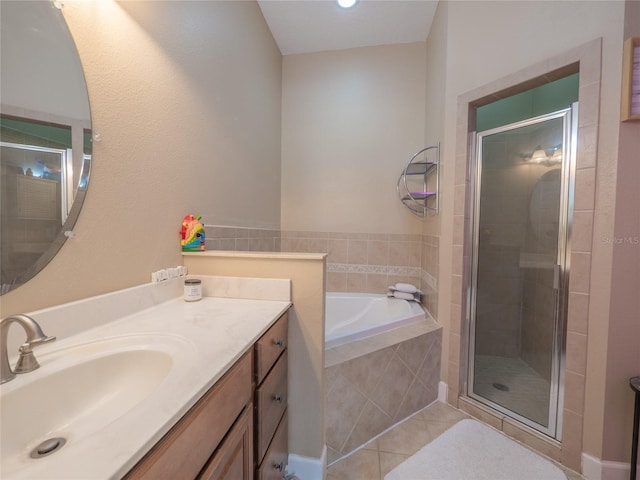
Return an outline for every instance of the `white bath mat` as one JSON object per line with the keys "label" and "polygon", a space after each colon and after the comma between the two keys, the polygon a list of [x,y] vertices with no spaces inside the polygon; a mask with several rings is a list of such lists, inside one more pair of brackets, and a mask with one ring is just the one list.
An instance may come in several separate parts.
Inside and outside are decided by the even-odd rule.
{"label": "white bath mat", "polygon": [[565,473],[549,461],[478,421],[466,419],[459,422],[386,475],[384,480],[567,480]]}

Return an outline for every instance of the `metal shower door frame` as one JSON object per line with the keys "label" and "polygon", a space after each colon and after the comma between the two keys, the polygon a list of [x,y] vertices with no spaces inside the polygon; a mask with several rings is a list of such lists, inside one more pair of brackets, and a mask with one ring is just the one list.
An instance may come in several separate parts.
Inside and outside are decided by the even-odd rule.
{"label": "metal shower door frame", "polygon": [[[471,275],[467,286],[468,302],[469,335],[466,390],[467,396],[556,440],[561,441],[563,419],[561,414],[564,402],[564,384],[566,353],[566,328],[567,306],[570,266],[570,240],[573,222],[578,116],[578,102],[569,107],[558,111],[480,132],[473,132],[472,170],[475,174],[472,183],[472,213],[469,243],[472,247],[471,266]],[[485,137],[552,120],[558,118],[563,118],[563,155],[561,175],[558,242],[556,266],[558,288],[556,294],[556,306],[554,318],[554,326],[548,424],[546,427],[473,392],[474,374],[478,268],[480,203],[482,164],[482,142]]]}

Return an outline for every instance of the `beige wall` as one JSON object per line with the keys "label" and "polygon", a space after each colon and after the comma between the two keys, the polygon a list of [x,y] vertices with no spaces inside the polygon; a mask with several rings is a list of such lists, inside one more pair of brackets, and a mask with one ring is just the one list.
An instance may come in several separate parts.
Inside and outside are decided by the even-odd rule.
{"label": "beige wall", "polygon": [[[79,49],[87,80],[94,130],[104,139],[94,145],[94,167],[86,202],[72,238],[46,269],[26,285],[2,297],[0,315],[28,311],[147,282],[151,271],[181,263],[177,233],[183,214],[200,213],[207,224],[275,228],[294,230],[384,233],[439,234],[439,321],[448,329],[451,307],[452,271],[452,262],[462,255],[454,250],[454,203],[456,179],[466,174],[454,152],[465,136],[456,136],[459,96],[602,36],[602,80],[598,83],[600,99],[598,129],[597,166],[587,179],[596,189],[588,312],[587,379],[584,412],[584,451],[605,460],[621,461],[628,458],[627,442],[629,407],[626,377],[638,363],[630,340],[637,331],[637,295],[621,288],[638,280],[625,266],[637,260],[637,249],[598,240],[637,231],[637,218],[624,206],[633,204],[624,196],[632,190],[638,126],[618,124],[624,3],[620,1],[557,2],[440,2],[428,43],[378,47],[286,57],[284,63],[255,2],[189,2],[189,9],[179,2],[86,2],[67,0],[63,11]],[[421,223],[401,206],[393,185],[406,161],[420,146],[438,140],[442,142],[441,216]],[[443,359],[449,358],[448,332],[444,332]],[[554,35],[539,35],[539,25]],[[444,376],[449,362],[443,360]]]}
{"label": "beige wall", "polygon": [[396,190],[396,181],[411,156],[424,146],[425,43],[370,47],[320,53],[285,56],[283,62],[282,119],[282,226],[284,230],[369,233],[421,234],[420,220],[401,205]]}
{"label": "beige wall", "polygon": [[94,132],[102,135],[102,141],[95,143],[93,169],[85,204],[75,228],[76,237],[68,241],[50,264],[29,283],[2,297],[0,314],[6,315],[40,308],[148,282],[152,271],[181,263],[178,231],[183,216],[188,213],[201,214],[205,223],[278,228],[280,223],[280,122],[281,56],[256,2],[172,2],[70,1],[65,1],[63,12],[77,45],[88,84]]}
{"label": "beige wall", "polygon": [[[446,75],[442,194],[443,203],[440,277],[440,318],[446,324],[450,314],[460,316],[461,312],[455,312],[451,304],[452,287],[459,294],[462,285],[452,282],[452,262],[461,257],[461,252],[453,253],[452,244],[462,245],[461,238],[455,238],[462,230],[456,222],[464,222],[464,204],[456,216],[452,210],[453,198],[465,191],[454,192],[454,185],[464,184],[466,159],[455,157],[456,147],[466,143],[465,135],[456,135],[457,123],[463,112],[457,111],[459,96],[472,90],[482,97],[483,86],[517,72],[522,75],[529,66],[542,63],[558,54],[602,37],[602,82],[594,82],[589,88],[599,88],[600,105],[583,105],[581,115],[596,119],[598,129],[597,168],[587,169],[581,176],[580,182],[590,182],[596,191],[594,220],[592,233],[595,240],[613,231],[613,220],[617,154],[622,34],[624,3],[619,1],[594,2],[446,2],[447,15],[436,15],[436,21],[447,21],[447,58]],[[603,424],[606,410],[604,390],[606,377],[607,342],[609,331],[609,310],[611,287],[612,245],[593,242],[591,269],[585,269],[591,283],[588,344],[573,345],[586,355],[588,348],[584,422],[584,451],[605,460],[620,460],[628,457],[628,453],[618,450],[604,454]],[[559,32],[558,35],[539,35],[535,29],[544,24],[546,31]],[[624,434],[616,427],[616,435]],[[494,93],[487,89],[484,94]]]}
{"label": "beige wall", "polygon": [[606,370],[603,453],[604,458],[621,461],[626,461],[631,450],[631,431],[633,423],[633,393],[628,384],[629,378],[640,375],[640,299],[638,292],[640,281],[640,215],[636,207],[640,204],[640,191],[637,186],[640,175],[640,164],[637,159],[640,148],[640,124],[629,123],[621,125],[616,202],[620,207],[615,214],[615,229],[613,234],[600,240],[614,244],[613,265]]}
{"label": "beige wall", "polygon": [[[425,144],[432,145],[441,142],[440,160],[445,159],[444,128],[444,118],[445,110],[444,105],[445,97],[442,93],[446,90],[447,56],[447,25],[448,3],[440,2],[437,9],[426,43],[426,61],[425,120]],[[434,235],[439,235],[440,229],[441,215],[426,216],[423,222],[423,234]],[[444,199],[440,196],[440,209],[447,209],[447,205],[442,203]],[[448,166],[442,165],[440,171],[446,170]]]}
{"label": "beige wall", "polygon": [[209,252],[203,255],[185,255],[184,263],[192,274],[263,278],[281,278],[292,279],[292,307],[289,317],[289,387],[288,392],[289,438],[289,453],[319,459],[322,455],[324,444],[324,316],[325,298],[325,255],[236,253]]}
{"label": "beige wall", "polygon": [[[440,307],[437,311],[437,321],[444,326],[448,326],[450,294],[448,281],[443,281],[443,273],[450,276],[450,268],[442,270],[443,264],[442,250],[441,225],[446,214],[452,215],[451,195],[445,196],[443,191],[442,176],[453,168],[445,163],[448,153],[447,148],[452,149],[445,142],[445,109],[447,70],[447,47],[448,15],[449,3],[441,1],[438,5],[427,39],[426,58],[427,80],[425,98],[425,137],[429,145],[440,141],[440,172],[441,180],[439,196],[439,206],[440,212],[437,216],[426,217],[422,222],[423,234],[437,238],[436,248],[437,258],[430,260],[437,273],[436,306],[445,305],[440,302],[446,302],[445,312]],[[447,330],[442,338],[443,360],[441,364],[441,378],[446,379],[448,362],[449,346],[449,336]],[[446,262],[451,263],[450,256]]]}
{"label": "beige wall", "polygon": [[[640,190],[637,183],[640,178],[640,163],[638,159],[640,148],[640,123],[628,122],[620,125],[617,173],[615,225],[613,235],[599,239],[613,244],[613,263],[607,358],[607,371],[604,420],[603,457],[615,460],[625,460],[631,449],[631,433],[633,422],[633,393],[628,385],[629,377],[640,375],[640,297],[638,293],[640,285],[640,214],[636,208],[640,203]],[[624,39],[640,35],[640,1],[626,1]]]}

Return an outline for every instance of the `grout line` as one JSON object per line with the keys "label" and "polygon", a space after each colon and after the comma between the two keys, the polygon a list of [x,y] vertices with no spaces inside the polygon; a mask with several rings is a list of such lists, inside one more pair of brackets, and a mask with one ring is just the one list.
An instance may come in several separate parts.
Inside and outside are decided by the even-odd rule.
{"label": "grout line", "polygon": [[[366,444],[362,445],[354,450],[348,454],[336,460],[327,466],[327,467],[334,465],[339,462],[351,456],[357,452],[363,449],[367,445],[375,440],[377,440],[384,435],[396,427],[418,415],[424,410],[434,405],[438,400],[436,400],[420,410],[398,422],[397,422],[381,432],[368,441]],[[378,443],[376,449],[380,452],[379,444]],[[395,452],[389,452],[383,451],[386,453],[391,453],[398,454]]]}
{"label": "grout line", "polygon": [[[344,441],[340,447],[340,449],[338,453],[342,454],[344,448],[347,443],[353,434],[356,427],[357,427],[358,423],[362,417],[363,414],[366,409],[368,403],[370,402],[375,404],[369,397],[361,393],[364,396],[365,400],[363,404],[362,408],[358,415],[358,416],[349,432]],[[350,382],[351,386],[352,385],[359,393],[360,391],[357,386]]]}

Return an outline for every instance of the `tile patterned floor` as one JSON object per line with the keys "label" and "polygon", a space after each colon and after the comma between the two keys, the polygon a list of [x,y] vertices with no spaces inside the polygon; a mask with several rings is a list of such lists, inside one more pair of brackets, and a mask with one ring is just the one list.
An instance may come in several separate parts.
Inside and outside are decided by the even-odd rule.
{"label": "tile patterned floor", "polygon": [[[329,466],[327,472],[327,480],[384,480],[384,476],[394,468],[459,421],[469,417],[463,412],[443,403],[435,402],[367,444],[361,449]],[[559,465],[567,474],[568,480],[584,480],[582,476]]]}

